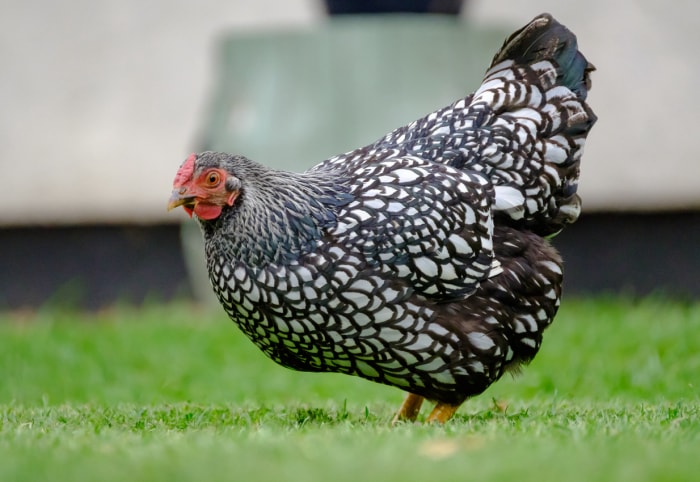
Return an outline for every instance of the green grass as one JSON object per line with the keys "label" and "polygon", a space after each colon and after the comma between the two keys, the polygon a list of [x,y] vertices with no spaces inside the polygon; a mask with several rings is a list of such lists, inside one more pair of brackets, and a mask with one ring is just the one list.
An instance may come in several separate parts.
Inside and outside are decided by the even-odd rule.
{"label": "green grass", "polygon": [[659,297],[639,301],[610,299],[566,300],[535,361],[517,378],[506,377],[481,396],[467,402],[452,421],[444,427],[417,425],[388,426],[388,422],[404,396],[400,391],[343,375],[294,373],[277,366],[260,354],[223,315],[183,304],[155,305],[138,309],[121,307],[94,315],[57,309],[0,314],[0,481],[66,480],[144,481],[285,480],[312,481],[486,481],[697,480],[700,449],[700,303],[669,301]]}

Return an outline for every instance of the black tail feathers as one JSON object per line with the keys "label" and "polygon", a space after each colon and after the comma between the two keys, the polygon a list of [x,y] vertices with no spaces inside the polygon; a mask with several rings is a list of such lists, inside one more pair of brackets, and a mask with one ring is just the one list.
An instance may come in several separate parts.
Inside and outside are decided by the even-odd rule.
{"label": "black tail feathers", "polygon": [[509,36],[493,59],[491,67],[506,60],[511,60],[517,63],[531,64],[543,60],[555,61],[559,68],[557,83],[566,86],[576,94],[582,100],[586,99],[590,84],[589,73],[596,69],[578,50],[576,36],[567,28],[556,20],[548,13],[543,13],[535,18],[529,23]]}

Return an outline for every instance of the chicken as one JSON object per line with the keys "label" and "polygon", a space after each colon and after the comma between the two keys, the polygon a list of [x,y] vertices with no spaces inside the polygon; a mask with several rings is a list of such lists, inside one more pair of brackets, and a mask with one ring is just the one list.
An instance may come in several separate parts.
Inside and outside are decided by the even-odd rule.
{"label": "chicken", "polygon": [[578,50],[575,35],[545,13],[511,35],[494,58],[478,91],[391,133],[370,145],[329,159],[301,174],[272,170],[239,155],[211,152],[190,155],[178,170],[168,208],[182,207],[199,222],[204,237],[207,265],[213,289],[228,315],[257,347],[277,363],[295,370],[344,373],[400,388],[409,393],[393,421],[415,421],[424,398],[437,403],[426,421],[445,423],[466,399],[482,392],[506,372],[532,360],[540,348],[543,332],[557,312],[561,295],[562,259],[546,239],[577,219],[580,209],[577,185],[584,140],[597,119],[585,101],[593,68]]}

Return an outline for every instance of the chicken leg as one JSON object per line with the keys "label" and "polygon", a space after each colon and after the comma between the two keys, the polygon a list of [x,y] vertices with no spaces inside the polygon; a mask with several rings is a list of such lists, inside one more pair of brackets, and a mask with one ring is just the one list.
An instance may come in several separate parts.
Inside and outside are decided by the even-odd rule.
{"label": "chicken leg", "polygon": [[[403,402],[399,410],[392,420],[392,425],[396,425],[399,422],[403,421],[414,422],[419,414],[422,405],[425,399],[421,396],[409,392]],[[434,423],[443,424],[450,420],[459,407],[459,404],[454,405],[437,401],[437,403],[426,420],[426,423]]]}
{"label": "chicken leg", "polygon": [[438,402],[428,417],[425,423],[434,423],[443,424],[450,420],[459,407],[461,405],[454,405],[441,402]]}
{"label": "chicken leg", "polygon": [[419,414],[422,404],[424,401],[424,397],[409,392],[403,402],[399,410],[392,420],[392,426],[401,421],[405,421],[414,422]]}

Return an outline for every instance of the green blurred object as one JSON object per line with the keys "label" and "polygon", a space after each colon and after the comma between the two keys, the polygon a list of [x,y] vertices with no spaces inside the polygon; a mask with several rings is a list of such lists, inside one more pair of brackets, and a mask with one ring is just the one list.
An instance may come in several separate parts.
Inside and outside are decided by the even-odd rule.
{"label": "green blurred object", "polygon": [[[312,30],[253,33],[233,33],[220,40],[217,61],[218,70],[197,149],[238,153],[271,167],[293,171],[302,171],[329,157],[370,143],[394,129],[471,93],[477,88],[493,54],[508,34],[508,29],[482,28],[450,17],[421,15],[367,15],[332,19]],[[201,300],[213,300],[205,270],[201,237],[194,223],[186,223],[183,233],[183,241],[196,297]]]}
{"label": "green blurred object", "polygon": [[235,152],[272,167],[296,171],[306,169],[329,157],[372,142],[392,130],[471,93],[477,88],[493,54],[507,35],[507,31],[479,28],[452,18],[404,15],[388,16],[356,16],[328,21],[315,30],[249,34],[233,34],[222,39],[218,56],[218,73],[203,131],[201,149]]}

